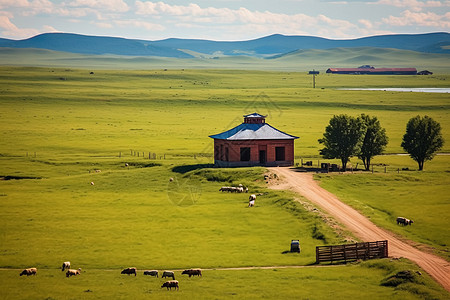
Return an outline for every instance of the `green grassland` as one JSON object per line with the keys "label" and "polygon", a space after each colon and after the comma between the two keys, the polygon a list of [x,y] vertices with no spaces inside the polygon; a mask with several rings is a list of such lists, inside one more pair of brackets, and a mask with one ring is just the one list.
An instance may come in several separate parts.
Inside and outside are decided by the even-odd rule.
{"label": "green grassland", "polygon": [[[400,144],[408,119],[418,114],[427,114],[442,124],[444,140],[450,140],[449,94],[383,92],[337,90],[348,87],[448,87],[449,75],[417,76],[352,76],[318,75],[316,89],[311,89],[311,77],[302,73],[222,70],[152,70],[130,71],[67,69],[1,67],[0,76],[0,178],[0,238],[0,275],[1,297],[13,299],[37,293],[44,298],[139,298],[145,296],[223,298],[266,298],[292,297],[322,299],[335,296],[359,295],[372,298],[444,298],[449,296],[425,275],[420,280],[395,287],[379,285],[385,278],[401,270],[418,268],[407,262],[383,260],[377,268],[365,263],[346,267],[262,270],[210,270],[202,278],[180,279],[180,294],[159,289],[162,280],[152,278],[120,276],[120,268],[134,266],[140,269],[168,269],[298,265],[309,265],[315,262],[315,245],[345,243],[347,235],[333,230],[319,215],[310,213],[293,200],[292,193],[267,190],[263,168],[212,169],[212,141],[208,136],[241,124],[243,114],[257,112],[269,115],[267,122],[284,131],[300,137],[295,147],[298,162],[302,159],[319,160],[317,142],[333,114],[368,114],[379,118],[389,137],[388,153],[402,153]],[[375,158],[375,174],[321,176],[320,180],[328,188],[372,218],[376,223],[403,236],[436,248],[439,254],[446,258],[449,239],[447,228],[449,199],[445,191],[448,184],[449,156],[439,156],[425,165],[425,172],[416,172],[417,165],[406,156],[388,155]],[[251,192],[265,194],[258,198],[256,208],[247,208],[248,195],[220,193],[220,186],[240,183],[248,186]],[[82,267],[84,271],[80,277],[68,279],[57,269],[64,260],[70,260],[75,268]],[[411,227],[398,229],[391,219],[398,214],[408,215],[418,223]],[[37,277],[18,277],[18,269],[33,266],[39,269]],[[287,253],[291,239],[301,239],[302,254]],[[397,174],[396,169],[407,167],[411,170]],[[447,143],[442,151],[449,152],[450,147]],[[352,158],[353,167],[359,162]],[[54,290],[62,284],[65,289]]]}
{"label": "green grassland", "polygon": [[[450,180],[448,167],[449,159],[443,156],[437,156],[428,166],[426,172],[408,171],[396,172],[393,165],[394,158],[384,158],[378,160],[391,165],[391,171],[384,173],[383,167],[378,167],[378,172],[366,174],[320,175],[315,176],[321,182],[321,186],[335,194],[342,200],[356,208],[371,219],[374,223],[399,235],[429,246],[431,250],[449,260],[450,232],[444,223],[448,220],[449,201],[450,197],[447,190],[450,184]],[[397,226],[395,219],[399,216],[406,216],[414,221],[413,225],[405,227]],[[397,161],[403,158],[395,158]],[[447,169],[442,167],[447,165]]]}
{"label": "green grassland", "polygon": [[[404,261],[380,261],[376,260],[358,265],[313,267],[290,269],[279,268],[264,270],[205,270],[201,278],[196,277],[188,278],[179,271],[175,271],[175,278],[181,283],[178,291],[160,288],[165,279],[143,276],[141,271],[135,276],[120,275],[117,270],[103,270],[93,269],[82,271],[82,275],[72,278],[66,278],[61,270],[55,269],[38,271],[38,275],[29,278],[19,277],[17,270],[0,271],[0,282],[2,282],[2,299],[32,298],[47,299],[126,299],[156,298],[161,299],[184,299],[188,298],[203,299],[326,299],[334,298],[339,299],[349,298],[364,299],[433,299],[444,299],[447,295],[426,274],[418,275],[416,266]],[[389,278],[403,270],[411,270],[414,274],[410,280],[398,281]]]}
{"label": "green grassland", "polygon": [[178,58],[110,55],[92,55],[71,53],[39,49],[0,48],[0,65],[19,66],[34,66],[47,67],[97,69],[183,69],[215,69],[285,71],[304,72],[314,69],[324,72],[331,67],[356,67],[369,64],[378,67],[413,67],[422,70],[429,70],[435,73],[450,74],[449,54],[426,53],[396,49],[369,47],[360,47],[358,48],[339,48],[320,50],[313,49],[299,50],[290,53],[274,56],[270,58],[260,58],[248,56],[233,56],[209,55],[188,51],[195,58]]}

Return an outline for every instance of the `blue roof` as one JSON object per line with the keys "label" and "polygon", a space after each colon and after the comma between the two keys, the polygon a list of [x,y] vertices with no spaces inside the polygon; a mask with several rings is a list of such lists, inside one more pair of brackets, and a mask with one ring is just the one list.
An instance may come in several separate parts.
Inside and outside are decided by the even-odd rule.
{"label": "blue roof", "polygon": [[281,139],[285,140],[290,139],[297,139],[298,137],[287,134],[277,129],[266,123],[256,124],[243,123],[227,131],[223,132],[219,134],[208,136],[213,139],[232,140],[276,140]]}

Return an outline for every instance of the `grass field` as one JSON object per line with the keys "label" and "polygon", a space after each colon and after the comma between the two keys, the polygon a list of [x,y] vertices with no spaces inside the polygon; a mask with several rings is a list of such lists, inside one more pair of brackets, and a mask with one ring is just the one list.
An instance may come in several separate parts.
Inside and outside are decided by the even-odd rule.
{"label": "grass field", "polygon": [[450,74],[449,54],[427,53],[396,49],[367,47],[358,48],[339,48],[319,50],[314,49],[300,50],[267,59],[248,56],[227,56],[207,55],[190,51],[188,52],[196,58],[176,58],[141,56],[95,55],[80,54],[38,49],[0,48],[0,65],[11,66],[30,66],[68,68],[127,70],[146,69],[200,69],[257,70],[295,72],[306,72],[314,69],[324,73],[329,67],[346,67],[353,68],[368,64],[379,68],[384,67],[415,67],[418,71],[429,70],[435,73]]}
{"label": "grass field", "polygon": [[[169,269],[296,265],[309,265],[315,261],[315,246],[345,242],[345,236],[335,231],[316,214],[312,214],[293,201],[293,194],[267,190],[262,168],[212,169],[212,141],[208,136],[240,124],[243,114],[257,112],[268,115],[267,122],[282,130],[300,137],[295,146],[297,159],[319,160],[317,142],[333,114],[345,113],[353,115],[364,113],[378,117],[390,138],[387,153],[402,153],[400,142],[408,119],[418,114],[427,114],[442,124],[445,141],[450,139],[450,127],[448,94],[353,91],[336,90],[343,87],[448,87],[449,76],[343,76],[321,75],[317,77],[318,88],[311,89],[311,76],[299,73],[209,70],[96,71],[86,70],[2,67],[0,74],[0,178],[0,260],[1,298],[13,299],[37,293],[44,298],[137,298],[152,294],[163,298],[170,293],[159,288],[162,280],[140,276],[133,278],[119,275],[121,268],[134,266],[140,269]],[[320,176],[322,184],[359,209],[380,225],[406,237],[436,248],[437,253],[447,258],[449,237],[447,229],[449,198],[445,190],[448,185],[449,156],[439,156],[425,165],[425,172],[416,172],[417,165],[406,156],[389,155],[377,157],[374,162],[388,166],[377,166],[374,174]],[[381,261],[377,267],[369,267],[370,263],[324,268],[224,271],[206,271],[204,278],[182,278],[180,294],[171,293],[170,297],[229,298],[267,298],[292,297],[322,299],[335,295],[359,295],[363,298],[444,298],[449,296],[425,275],[417,282],[402,284],[396,288],[379,285],[385,278],[400,270],[417,268],[405,261]],[[251,192],[263,193],[254,209],[246,208],[248,195],[220,193],[220,186],[240,183],[249,186]],[[75,268],[81,267],[86,271],[79,277],[68,279],[57,269],[64,260],[70,260]],[[406,214],[417,222],[411,227],[398,229],[390,219],[398,214]],[[18,277],[19,269],[33,266],[39,269],[38,277]],[[291,239],[301,239],[302,254],[286,253]],[[70,295],[53,287],[62,283]],[[412,171],[396,173],[396,169],[407,167]],[[443,151],[449,153],[450,146],[445,143]]]}
{"label": "grass field", "polygon": [[[438,255],[450,260],[450,232],[447,228],[449,205],[450,197],[448,193],[450,182],[448,166],[450,162],[449,156],[437,156],[433,161],[428,163],[426,172],[412,171],[405,171],[395,172],[395,159],[398,163],[407,157],[400,158],[384,157],[377,160],[390,165],[389,173],[384,173],[384,167],[378,167],[378,172],[366,174],[319,175],[315,177],[321,182],[321,186],[335,194],[342,200],[354,207],[367,216],[376,224],[409,239],[428,245]],[[412,226],[403,227],[396,224],[395,219],[399,216],[406,216],[414,221]]]}
{"label": "grass field", "polygon": [[184,299],[188,298],[203,299],[326,299],[334,298],[339,299],[351,298],[360,299],[425,299],[444,299],[446,295],[426,274],[418,275],[415,272],[411,282],[403,282],[395,287],[388,278],[402,270],[417,271],[417,267],[406,262],[373,261],[355,265],[332,267],[311,267],[295,269],[243,270],[205,270],[201,278],[195,277],[189,278],[176,270],[175,277],[180,283],[179,291],[160,289],[165,279],[143,276],[141,271],[137,276],[122,275],[116,270],[88,270],[74,278],[66,278],[60,270],[55,269],[39,271],[38,275],[29,278],[19,277],[17,270],[0,271],[1,293],[2,299],[31,298],[58,299],[136,299],[148,297],[162,299]]}

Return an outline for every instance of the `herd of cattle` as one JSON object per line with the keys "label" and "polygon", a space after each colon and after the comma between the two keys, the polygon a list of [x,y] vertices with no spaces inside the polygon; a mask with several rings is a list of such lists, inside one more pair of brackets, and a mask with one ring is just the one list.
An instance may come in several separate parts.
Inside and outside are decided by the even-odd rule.
{"label": "herd of cattle", "polygon": [[[175,275],[173,271],[163,271],[161,278],[173,278],[171,280],[164,282],[161,288],[166,287],[168,290],[174,288],[179,291],[179,282],[175,279]],[[62,271],[66,270],[66,277],[76,276],[81,274],[81,268],[77,269],[70,269],[70,262],[69,261],[62,263]],[[248,193],[248,189],[240,184],[239,186],[235,187],[232,186],[230,187],[227,186],[221,187],[219,191],[223,192]],[[202,270],[197,268],[198,269],[187,269],[182,272],[182,275],[195,276],[202,276]],[[402,217],[396,217],[397,225],[411,225],[415,221]],[[20,274],[20,276],[24,275],[28,276],[37,274],[37,268],[28,268],[23,270]],[[134,267],[123,269],[120,274],[134,275],[137,276],[137,269]],[[159,278],[159,274],[158,270],[146,270],[142,274]],[[249,197],[249,202],[248,207],[254,207],[257,194],[251,194]]]}
{"label": "herd of cattle", "polygon": [[[173,278],[171,280],[164,282],[161,288],[166,287],[168,290],[174,288],[179,291],[179,282],[175,279],[175,275],[173,271],[163,271],[162,278]],[[76,276],[81,274],[81,268],[76,270],[70,269],[71,263],[68,261],[62,263],[62,271],[67,270],[66,277]],[[202,270],[198,268],[193,269],[187,269],[181,272],[182,275],[188,275],[189,277],[194,276],[202,276]],[[20,276],[24,275],[28,276],[37,274],[37,268],[28,268],[23,270],[20,274]],[[121,270],[121,274],[133,275],[137,276],[137,268],[132,267]],[[143,274],[155,277],[159,277],[159,273],[158,270],[144,270]]]}
{"label": "herd of cattle", "polygon": [[[249,189],[241,184],[237,185],[239,186],[223,186],[218,190],[222,192],[241,193],[248,193]],[[258,195],[254,194],[252,194],[249,196],[249,200],[248,207],[252,207],[255,206],[256,196]],[[258,194],[261,195],[263,194]]]}

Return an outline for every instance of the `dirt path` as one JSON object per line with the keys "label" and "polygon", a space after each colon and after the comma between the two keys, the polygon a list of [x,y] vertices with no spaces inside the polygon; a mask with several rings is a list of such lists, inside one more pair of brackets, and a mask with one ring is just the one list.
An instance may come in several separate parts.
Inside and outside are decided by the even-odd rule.
{"label": "dirt path", "polygon": [[359,238],[364,241],[388,240],[389,250],[389,255],[393,257],[404,257],[416,263],[429,274],[448,291],[450,291],[450,263],[439,257],[432,254],[421,251],[398,239],[391,233],[379,228],[368,219],[349,206],[343,203],[333,194],[320,187],[318,183],[313,179],[313,175],[309,173],[297,172],[289,168],[278,168],[270,168],[270,170],[285,179],[283,183],[271,187],[275,189],[287,189],[295,191],[305,197],[331,215]]}

